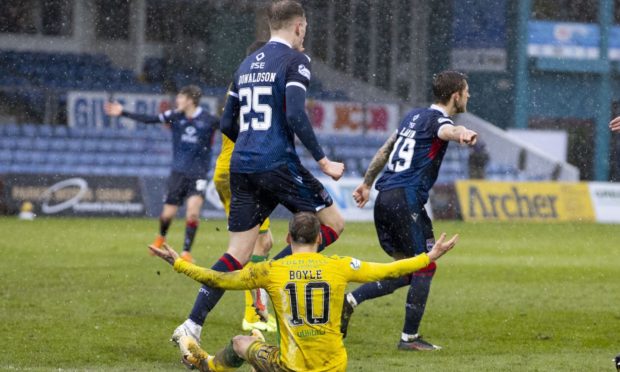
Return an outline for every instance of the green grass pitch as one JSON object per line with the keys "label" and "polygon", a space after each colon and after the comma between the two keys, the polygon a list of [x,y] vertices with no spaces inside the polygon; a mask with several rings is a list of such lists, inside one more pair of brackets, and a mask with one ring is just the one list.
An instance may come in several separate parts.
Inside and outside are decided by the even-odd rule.
{"label": "green grass pitch", "polygon": [[[612,359],[620,350],[620,231],[618,226],[586,224],[471,223],[439,221],[435,223],[436,232],[461,233],[461,241],[455,250],[440,262],[421,329],[422,335],[445,348],[433,353],[398,352],[396,346],[402,328],[406,290],[402,289],[390,296],[365,303],[356,310],[346,341],[350,371],[602,371],[613,370]],[[12,218],[0,218],[0,370],[124,370],[131,371],[184,370],[178,361],[177,350],[167,342],[173,329],[187,316],[199,285],[188,278],[176,273],[162,261],[147,255],[146,246],[156,233],[157,221],[147,219],[38,219],[30,223]],[[212,353],[239,332],[243,310],[242,293],[228,292],[208,319],[203,335],[203,346]],[[331,254],[351,255],[364,260],[387,261],[388,257],[380,250],[372,224],[349,223],[339,242],[327,250]],[[226,222],[215,220],[201,223],[194,249],[199,264],[209,265],[224,251],[227,241]],[[181,245],[184,224],[177,219],[170,232],[169,239],[175,248]],[[283,245],[286,224],[277,220],[274,224],[275,250]],[[275,337],[268,334],[268,340],[274,343]]]}

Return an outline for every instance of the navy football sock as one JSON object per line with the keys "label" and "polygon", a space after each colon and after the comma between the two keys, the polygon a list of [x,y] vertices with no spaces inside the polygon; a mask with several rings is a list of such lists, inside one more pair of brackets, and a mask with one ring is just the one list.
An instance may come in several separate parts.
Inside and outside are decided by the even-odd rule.
{"label": "navy football sock", "polygon": [[198,226],[198,221],[196,220],[188,220],[186,223],[186,227],[184,245],[183,250],[186,251],[190,251],[193,243],[194,239]]}
{"label": "navy football sock", "polygon": [[160,235],[162,236],[166,236],[168,230],[171,224],[172,220],[173,219],[160,217]]}
{"label": "navy football sock", "polygon": [[359,287],[351,293],[358,305],[367,300],[393,293],[395,290],[410,284],[411,274],[394,279],[389,279],[375,282],[367,283]]}
{"label": "navy football sock", "polygon": [[[203,325],[208,314],[215,306],[224,293],[224,290],[203,285],[200,289],[197,296],[192,310],[188,318],[201,327]],[[222,272],[226,272],[239,270],[243,267],[234,257],[227,253],[225,253],[211,268],[211,269]]]}
{"label": "navy football sock", "polygon": [[[329,226],[325,225],[321,225],[320,230],[321,235],[322,239],[317,251],[320,252],[324,250],[328,246],[334,243],[339,237],[336,231]],[[289,244],[273,258],[275,260],[283,258],[292,254],[292,250]]]}
{"label": "navy football sock", "polygon": [[427,268],[413,274],[409,291],[407,297],[405,315],[405,322],[403,330],[403,333],[410,335],[417,334],[425,309],[435,268],[433,264]]}

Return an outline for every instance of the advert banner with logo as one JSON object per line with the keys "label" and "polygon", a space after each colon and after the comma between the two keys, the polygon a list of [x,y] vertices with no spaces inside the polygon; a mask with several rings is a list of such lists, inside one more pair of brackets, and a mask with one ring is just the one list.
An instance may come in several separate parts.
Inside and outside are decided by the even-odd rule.
{"label": "advert banner with logo", "polygon": [[575,183],[515,182],[457,181],[456,188],[462,216],[465,221],[495,220],[504,221],[537,221],[541,222],[554,221],[595,221],[595,216],[587,183]]}
{"label": "advert banner with logo", "polygon": [[[383,104],[308,100],[306,107],[313,126],[317,133],[337,134],[361,134],[366,132],[387,135],[397,128],[400,114],[398,105],[392,104]],[[135,128],[136,122],[130,119],[121,117],[111,118],[104,113],[104,104],[111,100],[120,102],[129,111],[143,114],[156,115],[174,107],[174,96],[164,95],[117,93],[113,95],[107,92],[70,91],[67,97],[67,117],[69,126],[85,127],[114,128],[120,127]],[[201,106],[205,108],[211,113],[217,115],[217,110],[220,98],[216,97],[202,97]]]}
{"label": "advert banner with logo", "polygon": [[[112,100],[121,103],[127,111],[143,114],[156,115],[174,108],[174,95],[133,94],[129,93],[119,93],[111,94],[107,92],[99,91],[69,91],[67,97],[67,118],[69,126],[84,127],[93,127],[104,128],[111,127],[116,128],[118,127],[135,128],[136,122],[130,119],[122,117],[110,117],[105,114],[104,109],[104,104]],[[203,97],[200,102],[201,106],[214,115],[218,110],[218,98],[214,97]]]}
{"label": "advert banner with logo", "polygon": [[57,216],[145,216],[145,207],[138,177],[70,176],[15,174],[7,174],[2,177],[5,192],[4,201],[9,210],[19,210],[21,205],[25,202],[31,202],[35,208],[34,212],[39,215]]}
{"label": "advert banner with logo", "polygon": [[616,183],[598,182],[592,182],[588,184],[590,193],[596,216],[596,221],[604,223],[620,223],[620,184]]}
{"label": "advert banner with logo", "polygon": [[315,131],[319,133],[340,134],[359,134],[368,132],[387,135],[397,129],[400,118],[399,107],[394,104],[366,104],[351,102],[340,102],[309,100],[306,105],[306,109]]}

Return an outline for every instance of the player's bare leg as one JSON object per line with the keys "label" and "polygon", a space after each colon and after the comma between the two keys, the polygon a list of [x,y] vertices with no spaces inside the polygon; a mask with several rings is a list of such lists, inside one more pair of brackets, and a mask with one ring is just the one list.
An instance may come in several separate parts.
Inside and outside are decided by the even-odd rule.
{"label": "player's bare leg", "polygon": [[[200,338],[202,330],[202,326],[209,312],[214,308],[224,292],[223,290],[210,287],[203,285],[200,289],[191,312],[189,318],[175,329],[171,338],[171,341],[177,344],[182,336],[191,336],[198,342]],[[252,253],[254,245],[259,234],[259,224],[249,230],[242,232],[229,232],[229,248],[211,268],[211,269],[222,272],[227,272],[242,269],[244,265],[248,262]]]}
{"label": "player's bare leg", "polygon": [[204,200],[204,198],[200,195],[192,195],[187,199],[186,218],[186,227],[183,251],[181,255],[181,258],[189,262],[194,262],[193,258],[190,252],[199,223],[200,213]]}
{"label": "player's bare leg", "polygon": [[166,240],[166,235],[173,219],[175,217],[178,210],[178,206],[171,204],[164,204],[159,220],[160,224],[160,230],[158,235],[152,244],[153,245],[158,248],[161,248]]}
{"label": "player's bare leg", "polygon": [[[344,220],[338,208],[333,203],[331,206],[324,208],[317,212],[317,216],[321,224],[321,228],[320,232],[321,236],[321,243],[318,248],[318,252],[323,251],[328,246],[334,243],[339,237],[344,230]],[[274,260],[282,258],[292,254],[290,246],[287,246],[275,256],[273,258]]]}
{"label": "player's bare leg", "polygon": [[338,208],[334,204],[330,206],[321,210],[316,214],[322,226],[323,225],[328,226],[332,229],[339,235],[344,231],[344,226],[345,224],[344,219]]}

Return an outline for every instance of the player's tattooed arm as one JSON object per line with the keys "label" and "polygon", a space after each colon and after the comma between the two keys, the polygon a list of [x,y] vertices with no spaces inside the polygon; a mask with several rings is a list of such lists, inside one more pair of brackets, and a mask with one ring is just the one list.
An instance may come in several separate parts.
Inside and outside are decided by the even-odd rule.
{"label": "player's tattooed arm", "polygon": [[382,146],[377,152],[371,161],[370,165],[369,165],[364,177],[364,184],[370,187],[387,162],[391,153],[397,138],[397,134],[395,131]]}
{"label": "player's tattooed arm", "polygon": [[387,162],[392,151],[397,138],[397,132],[394,132],[376,153],[371,162],[365,174],[364,180],[354,191],[352,195],[353,198],[359,208],[363,208],[370,199],[370,190],[374,181]]}

